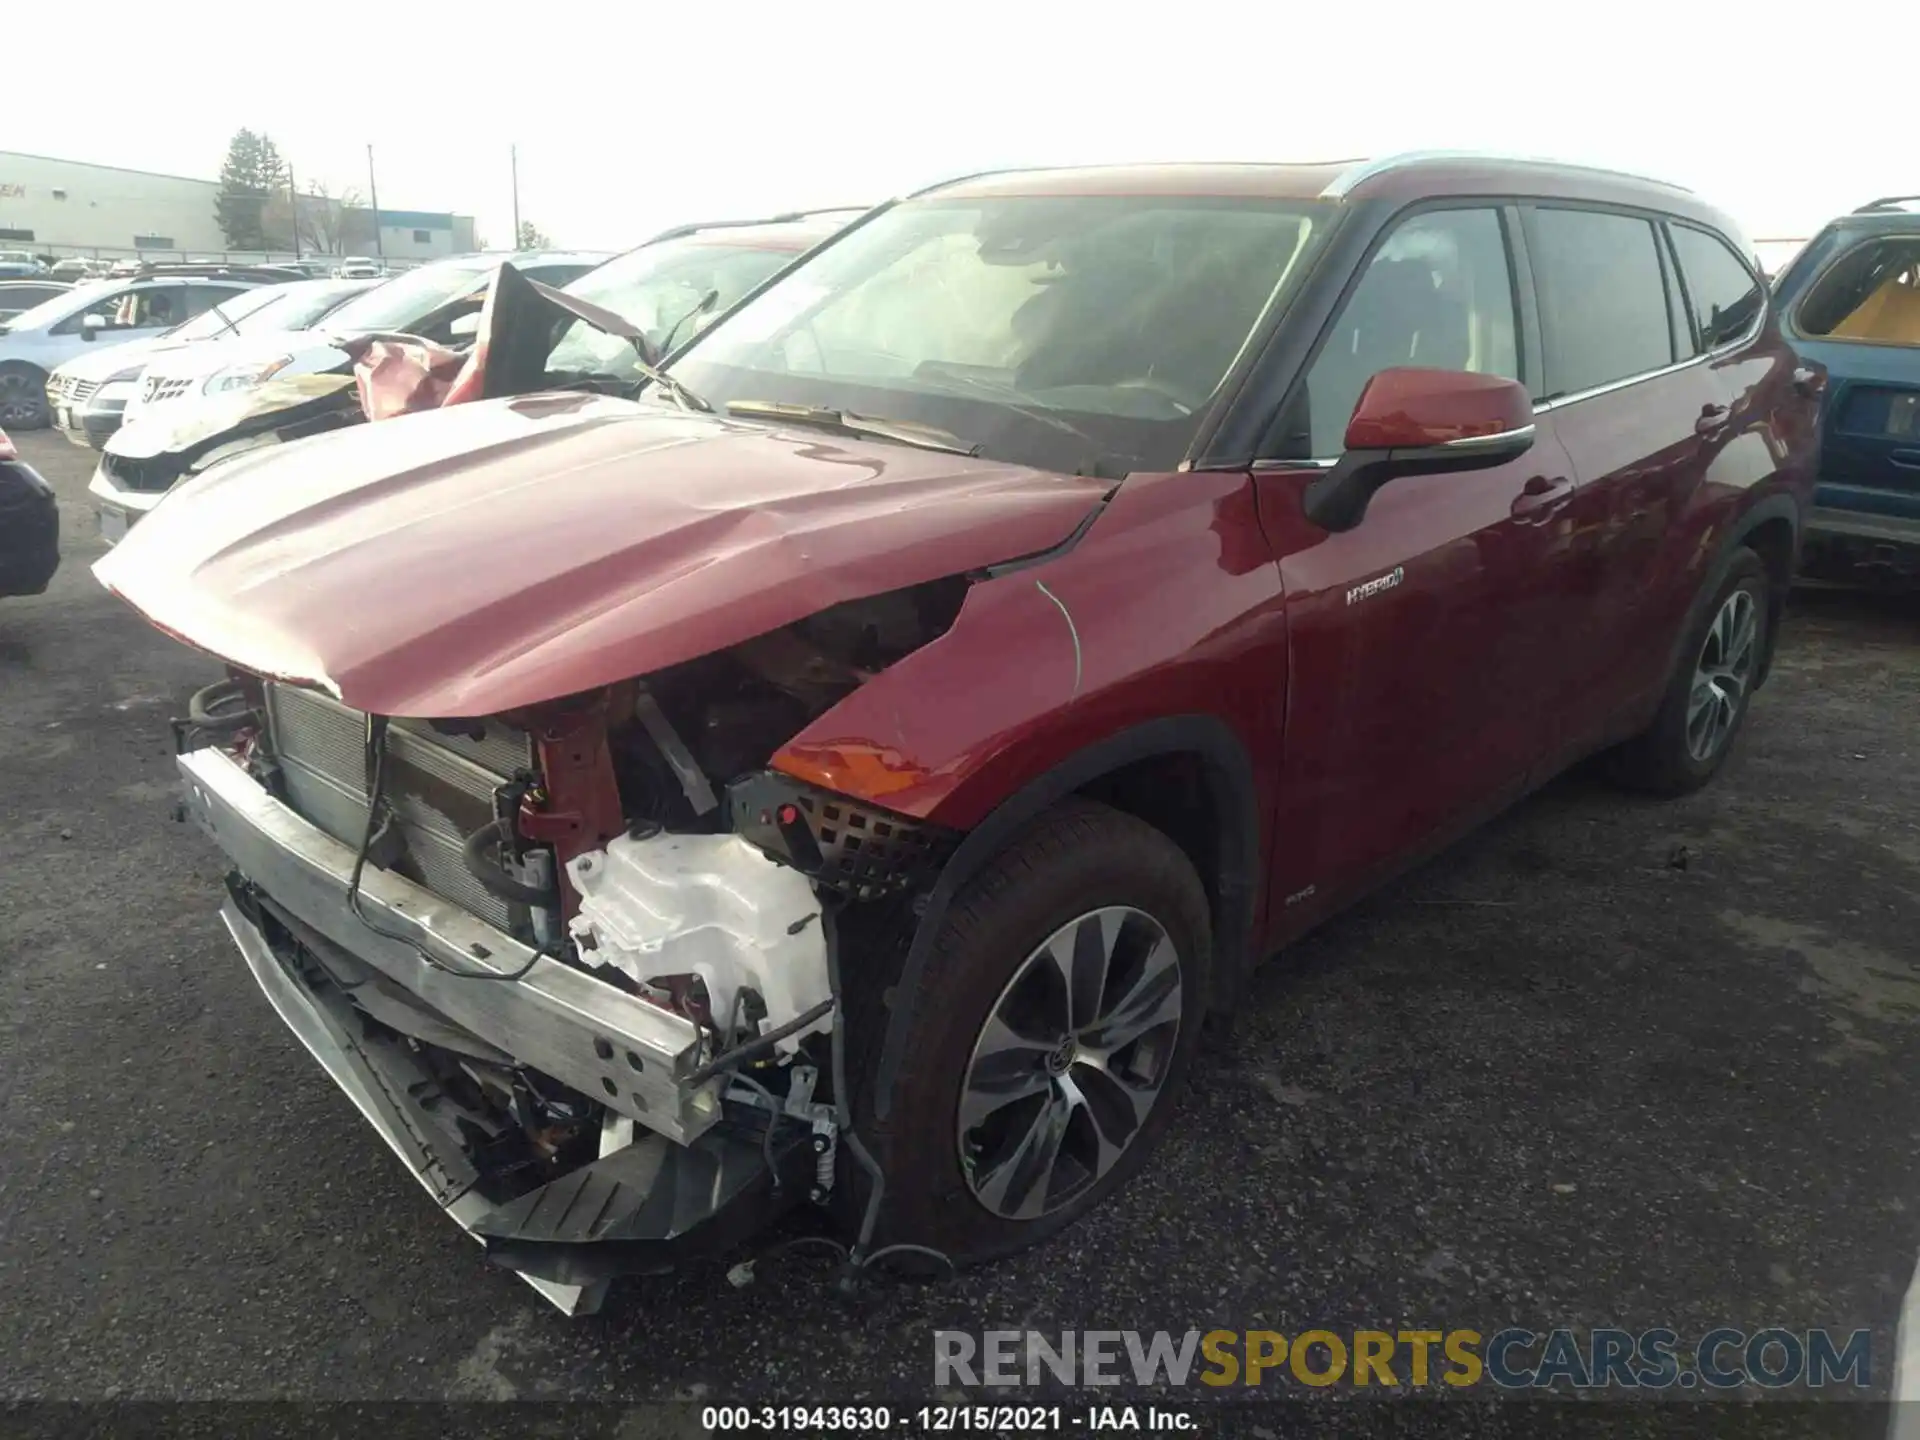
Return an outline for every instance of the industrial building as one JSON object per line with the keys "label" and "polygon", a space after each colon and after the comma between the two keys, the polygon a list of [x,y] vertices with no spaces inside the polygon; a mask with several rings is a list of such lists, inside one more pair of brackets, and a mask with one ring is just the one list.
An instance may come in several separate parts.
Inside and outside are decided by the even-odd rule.
{"label": "industrial building", "polygon": [[[0,150],[0,248],[26,248],[47,258],[72,255],[172,259],[221,257],[230,253],[216,218],[217,182]],[[303,193],[298,199],[300,253],[377,254],[402,263],[479,249],[471,216],[380,207],[376,234],[374,210]],[[292,256],[292,244],[283,250],[232,252],[236,258]]]}

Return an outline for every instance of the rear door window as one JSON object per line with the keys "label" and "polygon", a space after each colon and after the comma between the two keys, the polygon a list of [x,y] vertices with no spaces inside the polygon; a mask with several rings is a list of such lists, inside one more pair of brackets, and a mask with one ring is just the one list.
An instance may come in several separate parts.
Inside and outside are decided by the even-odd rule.
{"label": "rear door window", "polygon": [[165,329],[182,322],[188,315],[187,305],[193,288],[184,285],[143,286],[122,296],[108,322],[108,329]]}
{"label": "rear door window", "polygon": [[1841,257],[1811,288],[1795,316],[1798,330],[1810,337],[1885,345],[1920,346],[1920,236],[1884,238],[1863,243]]}
{"label": "rear door window", "polygon": [[1669,229],[1698,336],[1698,350],[1710,351],[1744,336],[1760,313],[1764,292],[1759,280],[1731,247],[1718,237],[1685,225],[1673,224]]}
{"label": "rear door window", "polygon": [[82,333],[88,317],[98,317],[103,332],[167,328],[183,319],[186,287],[177,285],[146,286],[111,291],[73,314],[54,328],[53,333],[63,335]]}
{"label": "rear door window", "polygon": [[0,311],[17,312],[29,309],[61,293],[56,287],[29,284],[13,285],[0,281]]}
{"label": "rear door window", "polygon": [[1601,211],[1540,207],[1529,212],[1528,252],[1538,287],[1545,371],[1545,398],[1574,394],[1628,379],[1672,364],[1676,358],[1664,275],[1652,223],[1644,218]]}
{"label": "rear door window", "polygon": [[[1519,379],[1513,287],[1504,232],[1498,211],[1489,208],[1432,210],[1404,220],[1379,247],[1340,313],[1307,375],[1304,414],[1296,402],[1283,454],[1326,458],[1341,455],[1348,421],[1367,382],[1383,369],[1406,366],[1461,370]],[[1302,417],[1309,434],[1298,434]]]}

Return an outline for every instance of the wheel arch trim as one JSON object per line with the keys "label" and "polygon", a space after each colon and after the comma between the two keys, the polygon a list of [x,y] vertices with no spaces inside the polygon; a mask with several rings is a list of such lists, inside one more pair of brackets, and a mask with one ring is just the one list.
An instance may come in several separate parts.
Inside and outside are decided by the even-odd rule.
{"label": "wheel arch trim", "polygon": [[1163,717],[1114,733],[1039,774],[1005,799],[965,836],[940,874],[917,921],[888,1014],[873,1098],[875,1118],[884,1124],[891,1117],[893,1093],[906,1050],[910,1000],[922,981],[934,938],[956,893],[1039,814],[1102,777],[1139,762],[1159,757],[1196,756],[1217,816],[1218,872],[1215,878],[1213,951],[1225,961],[1230,983],[1243,973],[1252,954],[1261,861],[1259,801],[1251,760],[1239,737],[1218,717],[1197,714]]}
{"label": "wheel arch trim", "polygon": [[1682,661],[1681,650],[1697,624],[1703,610],[1717,592],[1736,554],[1745,547],[1758,529],[1774,521],[1784,521],[1791,534],[1785,580],[1778,585],[1768,607],[1765,647],[1753,688],[1758,689],[1767,679],[1775,650],[1786,593],[1795,572],[1804,529],[1802,507],[1796,496],[1783,490],[1764,496],[1739,514],[1723,536],[1707,574],[1707,579],[1688,611],[1687,622],[1676,639],[1669,672]]}

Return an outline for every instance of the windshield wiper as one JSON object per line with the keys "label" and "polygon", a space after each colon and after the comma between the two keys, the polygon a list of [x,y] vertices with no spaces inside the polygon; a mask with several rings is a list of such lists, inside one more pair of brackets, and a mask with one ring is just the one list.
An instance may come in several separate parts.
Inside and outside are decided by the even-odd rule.
{"label": "windshield wiper", "polygon": [[922,448],[969,456],[977,456],[979,447],[968,445],[958,437],[937,427],[913,422],[863,415],[831,408],[749,399],[727,402],[726,409],[730,415],[776,420],[831,429],[847,435],[891,440]]}
{"label": "windshield wiper", "polygon": [[[219,303],[211,307],[212,312],[220,318],[227,329],[239,334],[237,324],[226,313]],[[215,336],[209,338],[217,339],[222,332],[216,332]]]}

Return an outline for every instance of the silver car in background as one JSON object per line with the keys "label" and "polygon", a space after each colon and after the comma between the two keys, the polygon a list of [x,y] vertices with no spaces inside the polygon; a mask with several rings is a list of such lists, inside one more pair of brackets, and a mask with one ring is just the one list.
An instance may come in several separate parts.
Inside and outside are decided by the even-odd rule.
{"label": "silver car in background", "polygon": [[154,361],[202,346],[220,346],[244,337],[305,331],[375,282],[320,280],[257,288],[237,294],[188,321],[152,338],[83,354],[55,368],[46,385],[53,423],[70,441],[98,449],[121,427],[128,404],[136,398],[144,372]]}

